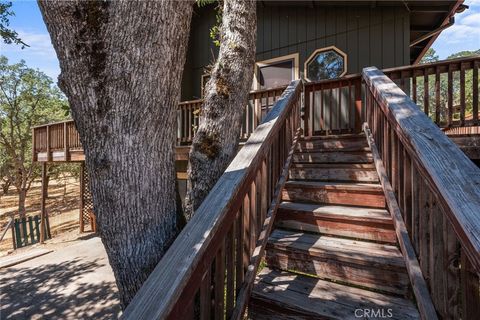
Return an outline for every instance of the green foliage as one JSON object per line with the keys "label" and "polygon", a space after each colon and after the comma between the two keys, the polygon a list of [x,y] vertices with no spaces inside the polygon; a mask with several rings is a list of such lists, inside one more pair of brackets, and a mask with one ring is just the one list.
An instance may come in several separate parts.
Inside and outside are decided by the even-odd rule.
{"label": "green foliage", "polygon": [[0,36],[6,44],[11,44],[13,43],[22,45],[22,48],[28,45],[19,38],[17,32],[9,28],[9,23],[10,17],[15,15],[11,9],[12,3],[10,2],[0,1]]}
{"label": "green foliage", "polygon": [[2,179],[8,178],[18,190],[28,190],[32,181],[38,174],[38,169],[32,163],[31,158],[32,138],[31,134],[33,126],[66,119],[65,109],[68,105],[66,99],[59,89],[54,85],[52,79],[40,71],[28,67],[24,61],[14,64],[9,64],[8,59],[0,55],[0,145],[1,149],[0,156],[0,166],[2,170]]}
{"label": "green foliage", "polygon": [[435,62],[439,60],[439,56],[437,55],[435,50],[433,48],[429,48],[425,54],[422,58],[420,62],[420,64]]}
{"label": "green foliage", "polygon": [[462,51],[452,54],[447,57],[447,59],[453,59],[463,57],[473,56],[476,55],[480,55],[480,49],[473,51]]}
{"label": "green foliage", "polygon": [[[453,121],[460,119],[460,71],[456,71],[452,73],[453,110],[454,108]],[[440,121],[444,124],[447,120],[447,113],[446,115],[448,96],[448,77],[446,73],[440,75],[440,104],[441,108],[440,117]],[[473,74],[472,70],[465,70],[465,108],[467,117],[473,112]],[[430,75],[428,78],[429,108],[429,116],[433,119],[435,119],[435,75]],[[424,77],[422,76],[416,78],[417,86],[417,104],[424,110],[424,97],[425,93],[424,82]],[[452,59],[477,55],[480,55],[480,49],[473,51],[462,51],[449,55],[446,59]],[[426,63],[438,61],[439,58],[434,49],[430,48],[422,59],[420,63]]]}
{"label": "green foliage", "polygon": [[216,23],[215,25],[211,27],[209,35],[213,42],[215,46],[220,47],[222,17],[223,9],[223,4],[221,0],[197,0],[197,3],[199,7],[203,7],[211,4],[218,3],[218,4],[215,9],[216,11]]}

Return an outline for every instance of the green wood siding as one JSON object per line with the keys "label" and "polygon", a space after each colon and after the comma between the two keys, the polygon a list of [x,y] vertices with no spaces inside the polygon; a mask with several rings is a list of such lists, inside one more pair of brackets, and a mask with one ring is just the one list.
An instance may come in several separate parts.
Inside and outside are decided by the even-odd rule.
{"label": "green wood siding", "polygon": [[[315,49],[330,46],[335,46],[346,53],[348,58],[347,70],[349,74],[361,72],[362,67],[375,66],[379,68],[386,68],[405,65],[409,65],[409,12],[403,7],[335,6],[316,6],[258,6],[257,47],[257,61],[265,60],[294,53],[299,53],[300,62],[299,69],[303,73],[305,61]],[[212,6],[197,9],[192,20],[189,49],[182,85],[182,100],[190,100],[200,97],[201,76],[204,72],[206,66],[213,63],[218,50],[213,44],[208,32],[215,22],[215,13]]]}

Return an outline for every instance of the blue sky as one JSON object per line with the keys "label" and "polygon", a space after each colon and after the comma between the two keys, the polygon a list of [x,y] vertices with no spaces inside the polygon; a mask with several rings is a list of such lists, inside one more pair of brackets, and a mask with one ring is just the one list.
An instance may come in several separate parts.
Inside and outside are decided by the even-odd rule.
{"label": "blue sky", "polygon": [[[30,0],[13,0],[13,10],[17,16],[11,18],[10,26],[19,33],[20,37],[30,46],[22,50],[20,46],[0,44],[0,53],[7,56],[11,62],[16,62],[22,59],[26,61],[27,65],[41,70],[55,80],[60,72],[57,59],[36,1]],[[466,0],[465,3],[471,7],[462,13],[456,15],[456,20],[455,25],[444,31],[437,39],[433,46],[442,60],[452,53],[464,50],[473,50],[480,49],[480,0]]]}

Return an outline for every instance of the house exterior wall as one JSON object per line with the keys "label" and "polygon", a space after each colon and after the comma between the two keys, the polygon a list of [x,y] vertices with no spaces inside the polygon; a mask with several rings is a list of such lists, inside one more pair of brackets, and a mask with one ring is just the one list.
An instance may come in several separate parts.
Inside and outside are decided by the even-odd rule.
{"label": "house exterior wall", "polygon": [[[303,73],[305,60],[317,49],[331,46],[335,46],[347,54],[347,74],[357,73],[367,66],[375,66],[379,68],[386,68],[400,66],[409,64],[409,30],[410,26],[409,13],[404,6],[385,6],[381,7],[361,6],[321,6],[317,4],[308,6],[288,5],[264,5],[259,4],[257,12],[258,21],[257,30],[257,62],[295,53],[299,53],[299,70]],[[201,86],[201,77],[205,72],[205,68],[214,61],[218,48],[214,46],[210,37],[210,29],[215,23],[215,12],[212,5],[196,9],[192,21],[189,48],[182,84],[182,100],[190,100],[200,98]]]}

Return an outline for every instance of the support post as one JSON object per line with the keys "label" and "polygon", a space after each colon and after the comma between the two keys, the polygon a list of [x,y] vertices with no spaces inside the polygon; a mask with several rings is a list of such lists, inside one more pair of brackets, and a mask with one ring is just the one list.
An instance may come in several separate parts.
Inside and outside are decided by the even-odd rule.
{"label": "support post", "polygon": [[63,126],[64,134],[64,159],[65,161],[69,161],[70,160],[69,153],[69,149],[68,140],[69,138],[68,133],[68,129],[67,122],[64,122]]}
{"label": "support post", "polygon": [[355,86],[355,132],[359,134],[362,130],[362,120],[361,122],[362,114],[362,95],[361,88],[362,84],[361,80],[357,80],[359,81],[355,81],[354,88]]}
{"label": "support post", "polygon": [[40,232],[40,243],[44,243],[46,235],[46,207],[47,187],[48,187],[46,183],[47,175],[47,164],[46,162],[42,162],[42,170],[41,199],[41,211]]}
{"label": "support post", "polygon": [[51,161],[52,159],[51,151],[50,146],[50,128],[49,124],[46,128],[46,135],[47,153],[47,161]]}
{"label": "support post", "polygon": [[83,217],[84,199],[84,192],[85,188],[84,183],[85,185],[84,176],[85,172],[84,174],[85,166],[83,161],[80,166],[80,200],[79,217],[80,233],[84,233],[84,221]]}

